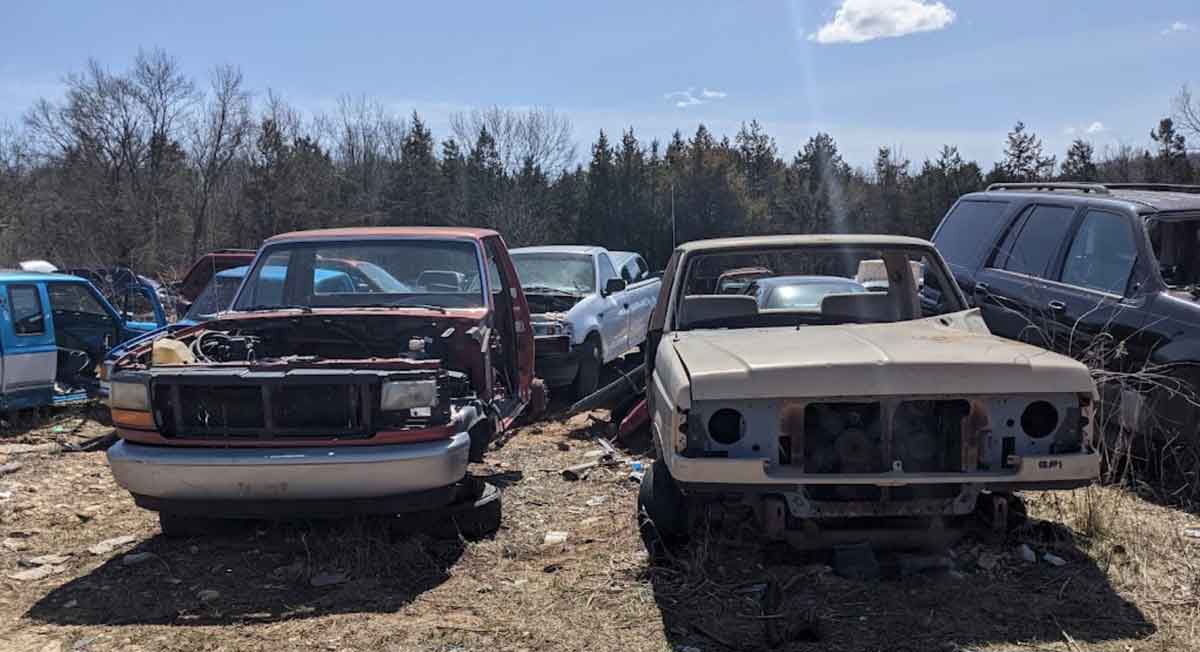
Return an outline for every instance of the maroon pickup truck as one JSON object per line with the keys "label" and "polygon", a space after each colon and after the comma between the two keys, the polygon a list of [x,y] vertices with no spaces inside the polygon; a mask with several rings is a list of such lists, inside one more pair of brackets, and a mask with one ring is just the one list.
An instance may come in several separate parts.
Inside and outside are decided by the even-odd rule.
{"label": "maroon pickup truck", "polygon": [[273,237],[262,244],[229,312],[214,320],[140,344],[114,363],[110,407],[121,440],[107,452],[114,476],[142,508],[158,511],[164,535],[203,534],[207,519],[332,516],[354,513],[389,514],[488,504],[486,527],[499,525],[499,501],[494,489],[467,477],[468,460],[481,460],[490,441],[531,404],[541,402],[533,381],[534,345],[527,304],[504,241],[494,231],[462,228],[347,228],[290,233]]}

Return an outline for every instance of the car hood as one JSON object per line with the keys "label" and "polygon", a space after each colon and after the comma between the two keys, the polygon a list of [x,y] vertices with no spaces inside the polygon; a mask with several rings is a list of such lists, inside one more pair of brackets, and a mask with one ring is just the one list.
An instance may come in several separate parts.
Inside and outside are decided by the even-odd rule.
{"label": "car hood", "polygon": [[679,332],[672,339],[673,346],[690,377],[692,400],[756,398],[826,398],[855,396],[1021,394],[1048,392],[1094,392],[1094,386],[1087,368],[1070,358],[1021,343],[953,326],[962,322],[947,318],[932,318],[898,323],[726,330],[702,330]]}

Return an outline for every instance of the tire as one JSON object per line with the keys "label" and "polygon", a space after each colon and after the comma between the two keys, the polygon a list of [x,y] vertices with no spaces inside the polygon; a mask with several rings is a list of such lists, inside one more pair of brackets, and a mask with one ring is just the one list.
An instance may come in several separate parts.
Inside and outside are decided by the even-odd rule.
{"label": "tire", "polygon": [[163,536],[169,539],[180,539],[195,538],[228,533],[233,530],[235,522],[227,520],[160,512],[159,516],[160,530]]}
{"label": "tire", "polygon": [[502,510],[501,493],[497,487],[489,483],[479,482],[480,488],[475,494],[447,508],[449,518],[445,519],[434,530],[434,535],[443,538],[455,538],[459,536],[468,539],[480,539],[494,534],[501,526]]}
{"label": "tire", "polygon": [[468,458],[470,463],[478,463],[483,462],[488,447],[492,440],[495,429],[495,425],[490,417],[479,422],[468,431],[470,439],[469,456]]}
{"label": "tire", "polygon": [[581,399],[595,392],[598,388],[600,372],[602,364],[602,352],[598,339],[594,336],[589,336],[581,346],[579,358],[579,367],[574,381],[572,385],[572,394],[576,400]]}
{"label": "tire", "polygon": [[688,521],[685,500],[663,460],[655,460],[646,470],[640,484],[637,501],[637,521],[643,542],[652,558],[659,555],[668,549],[684,543],[688,534]]}

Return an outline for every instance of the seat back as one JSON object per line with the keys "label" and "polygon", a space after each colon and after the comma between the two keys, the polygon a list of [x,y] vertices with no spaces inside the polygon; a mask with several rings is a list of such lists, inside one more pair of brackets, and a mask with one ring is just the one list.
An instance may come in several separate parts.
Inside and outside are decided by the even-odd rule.
{"label": "seat back", "polygon": [[843,293],[826,295],[821,299],[820,310],[823,318],[833,321],[840,320],[869,323],[893,322],[900,320],[900,311],[895,298],[891,292],[870,292],[866,293]]}
{"label": "seat back", "polygon": [[756,297],[744,295],[691,295],[683,297],[679,308],[678,325],[679,329],[685,329],[692,325],[699,324],[710,321],[729,318],[754,316],[759,312]]}

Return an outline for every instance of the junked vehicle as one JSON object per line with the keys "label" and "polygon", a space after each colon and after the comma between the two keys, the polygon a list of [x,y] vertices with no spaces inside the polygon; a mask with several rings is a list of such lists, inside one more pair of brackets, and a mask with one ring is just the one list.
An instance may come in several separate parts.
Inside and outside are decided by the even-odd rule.
{"label": "junked vehicle", "polygon": [[660,279],[652,274],[641,256],[621,252],[621,273],[613,262],[611,253],[601,247],[579,246],[544,246],[513,249],[512,256],[531,308],[536,344],[536,373],[550,387],[569,387],[575,396],[585,396],[596,390],[602,367],[644,344],[649,317],[659,293]]}
{"label": "junked vehicle", "polygon": [[165,306],[170,303],[170,296],[166,286],[148,277],[134,273],[131,269],[120,266],[104,268],[69,268],[65,273],[86,279],[93,284],[110,303],[115,306],[128,321],[144,324],[144,328],[155,328],[163,326],[168,322]]}
{"label": "junked vehicle", "polygon": [[189,311],[191,305],[208,286],[213,276],[227,269],[245,266],[252,262],[256,252],[251,249],[224,248],[210,252],[195,260],[180,280],[173,284],[172,288],[176,296],[176,314],[183,314]]}
{"label": "junked vehicle", "polygon": [[773,276],[772,270],[761,267],[750,267],[723,271],[717,279],[715,285],[715,294],[738,294],[745,293],[753,281],[758,279]]}
{"label": "junked vehicle", "polygon": [[107,352],[117,344],[140,335],[157,325],[127,320],[85,279],[63,273],[0,272],[0,411],[66,404],[95,396],[100,390],[99,367]]}
{"label": "junked vehicle", "polygon": [[134,347],[114,364],[110,405],[120,441],[107,452],[114,476],[140,506],[158,512],[165,535],[202,534],[211,519],[384,514],[475,506],[472,526],[486,532],[500,524],[496,490],[466,476],[468,460],[481,460],[493,436],[507,428],[530,402],[533,373],[533,341],[526,302],[503,240],[494,231],[462,228],[352,228],[300,232],[272,237],[260,249],[230,309],[211,320]]}
{"label": "junked vehicle", "polygon": [[1200,186],[1149,184],[1047,183],[995,184],[983,192],[964,195],[949,211],[932,237],[965,294],[978,307],[992,332],[1083,359],[1114,372],[1149,372],[1163,379],[1147,391],[1135,382],[1106,384],[1105,390],[1123,386],[1119,412],[1125,427],[1146,433],[1159,432],[1165,441],[1200,442],[1200,408],[1192,395],[1200,388]]}
{"label": "junked vehicle", "polygon": [[106,355],[101,372],[101,378],[99,395],[107,400],[109,394],[109,377],[117,360],[124,356],[130,349],[168,334],[212,319],[220,312],[227,310],[231,307],[233,299],[249,267],[243,266],[223,270],[212,276],[208,284],[189,306],[187,312],[177,321],[124,342],[110,350]]}
{"label": "junked vehicle", "polygon": [[[938,545],[950,540],[977,506],[1006,509],[1011,491],[1072,488],[1087,485],[1099,476],[1099,457],[1092,445],[1091,418],[1095,389],[1087,368],[1072,359],[991,335],[977,310],[970,309],[931,242],[907,237],[846,235],[729,238],[688,243],[676,249],[666,269],[661,294],[651,322],[647,356],[649,416],[657,458],[644,476],[638,498],[641,531],[652,551],[659,541],[683,539],[701,521],[713,526],[750,524],[769,540],[783,540],[802,549],[860,540],[895,547]],[[718,294],[715,282],[723,270],[755,265],[769,268],[791,288],[797,277],[812,277],[817,288],[839,276],[850,291],[823,292],[817,301],[762,302],[750,294]],[[853,280],[863,260],[884,260],[888,284],[884,291],[867,292]],[[919,289],[912,262],[923,270],[924,284]]]}

